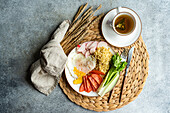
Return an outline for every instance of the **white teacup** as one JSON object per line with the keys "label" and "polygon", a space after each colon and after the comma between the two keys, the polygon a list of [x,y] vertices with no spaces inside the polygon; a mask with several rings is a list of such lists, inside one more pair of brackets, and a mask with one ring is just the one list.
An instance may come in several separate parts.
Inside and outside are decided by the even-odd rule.
{"label": "white teacup", "polygon": [[[135,29],[136,25],[136,21],[133,15],[127,12],[119,12],[121,7],[118,7],[117,9],[117,13],[115,17],[114,16],[113,20],[108,20],[107,23],[112,29],[113,27],[113,31],[119,35],[121,35],[125,36],[131,34]],[[125,18],[127,19],[125,20],[124,24],[118,24],[116,23],[121,23],[118,21],[123,21],[120,19],[124,17]],[[124,30],[117,28],[121,25],[122,26],[124,25]]]}

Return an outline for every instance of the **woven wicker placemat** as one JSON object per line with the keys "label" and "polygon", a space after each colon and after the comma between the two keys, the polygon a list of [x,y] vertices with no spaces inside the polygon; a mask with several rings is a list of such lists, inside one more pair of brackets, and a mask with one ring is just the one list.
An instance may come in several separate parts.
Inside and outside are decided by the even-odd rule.
{"label": "woven wicker placemat", "polygon": [[[144,86],[146,79],[148,75],[148,69],[149,55],[147,51],[146,47],[143,40],[141,36],[140,36],[138,40],[133,44],[131,46],[125,47],[127,48],[131,48],[132,46],[136,46],[135,47],[132,59],[130,65],[128,73],[125,80],[124,88],[123,90],[121,103],[119,103],[120,91],[122,83],[123,78],[125,71],[122,72],[120,76],[119,80],[113,90],[113,94],[112,94],[110,103],[107,103],[109,95],[109,93],[102,97],[98,96],[99,97],[90,97],[84,96],[78,93],[71,88],[66,79],[64,73],[60,81],[60,86],[71,101],[87,109],[97,111],[107,111],[114,110],[120,108],[134,100],[135,100],[142,90]],[[92,24],[91,26],[90,24],[90,29],[88,35],[85,36],[81,42],[81,43],[92,40],[96,40],[100,41],[101,40],[105,41],[103,35],[102,37],[101,28],[101,23],[102,19],[100,19]],[[124,48],[120,48],[114,47],[112,45],[112,47],[115,51],[120,53],[122,52]]]}

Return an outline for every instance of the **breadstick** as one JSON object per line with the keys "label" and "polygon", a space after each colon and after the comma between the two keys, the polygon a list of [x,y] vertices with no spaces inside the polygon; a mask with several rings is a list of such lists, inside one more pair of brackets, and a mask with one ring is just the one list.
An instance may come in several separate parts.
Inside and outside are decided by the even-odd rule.
{"label": "breadstick", "polygon": [[83,4],[79,9],[78,12],[75,17],[72,23],[73,23],[77,20],[80,15],[86,8],[88,4],[87,2],[84,6],[83,8]]}

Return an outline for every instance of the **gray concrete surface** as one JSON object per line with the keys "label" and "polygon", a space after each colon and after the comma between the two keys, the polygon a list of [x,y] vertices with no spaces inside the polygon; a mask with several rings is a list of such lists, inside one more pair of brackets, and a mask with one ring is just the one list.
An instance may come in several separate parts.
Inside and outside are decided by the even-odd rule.
{"label": "gray concrete surface", "polygon": [[0,113],[75,113],[79,112],[86,113],[86,112],[91,113],[95,111],[87,110],[71,102],[64,94],[59,86],[57,86],[50,96],[46,96],[35,90],[30,81],[30,75],[27,73],[30,66],[39,56],[39,49],[48,41],[51,34],[59,24],[61,22],[65,19],[72,19],[79,6],[87,2],[96,8],[100,3],[104,7],[97,13],[106,12],[111,9],[118,6],[125,6],[133,9],[140,15],[143,25],[143,30],[142,35],[150,55],[149,70],[149,75],[143,90],[136,100],[124,107],[118,110],[107,112],[110,113],[170,113],[170,75],[169,77],[170,69],[170,52],[169,54],[170,46],[170,24],[170,1],[168,0],[104,0],[89,0],[85,1],[81,0],[0,0]]}

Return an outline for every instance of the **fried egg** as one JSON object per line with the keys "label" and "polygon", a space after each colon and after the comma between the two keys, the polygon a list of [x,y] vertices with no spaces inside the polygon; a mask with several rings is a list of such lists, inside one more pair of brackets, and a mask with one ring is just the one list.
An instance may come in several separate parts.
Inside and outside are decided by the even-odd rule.
{"label": "fried egg", "polygon": [[67,65],[67,69],[68,67],[71,74],[74,78],[77,78],[77,74],[76,76],[75,73],[73,71],[75,67],[80,71],[86,73],[86,74],[93,70],[94,69],[96,65],[96,62],[95,57],[94,59],[91,55],[87,57],[85,57],[82,53],[78,53],[75,51],[72,53],[71,53],[68,59]]}

